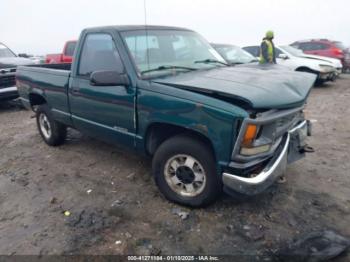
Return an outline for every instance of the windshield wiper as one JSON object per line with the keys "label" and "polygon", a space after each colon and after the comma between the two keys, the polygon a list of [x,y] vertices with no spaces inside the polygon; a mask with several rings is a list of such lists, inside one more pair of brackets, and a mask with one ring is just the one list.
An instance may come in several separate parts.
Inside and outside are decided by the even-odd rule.
{"label": "windshield wiper", "polygon": [[163,65],[161,66],[160,66],[156,68],[151,69],[142,71],[141,74],[143,74],[156,71],[170,70],[174,69],[178,69],[191,71],[198,70],[195,68],[187,67],[183,66],[167,65]]}
{"label": "windshield wiper", "polygon": [[222,62],[218,60],[212,59],[203,59],[205,60],[200,60],[193,62],[196,63],[206,63],[204,64],[215,63],[222,64],[228,66],[230,65],[224,62]]}

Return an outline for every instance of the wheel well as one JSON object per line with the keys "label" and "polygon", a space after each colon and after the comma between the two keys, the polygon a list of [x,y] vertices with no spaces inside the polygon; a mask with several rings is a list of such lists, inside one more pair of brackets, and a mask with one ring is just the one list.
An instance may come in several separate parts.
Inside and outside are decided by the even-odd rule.
{"label": "wheel well", "polygon": [[204,135],[198,132],[182,127],[170,124],[162,123],[154,123],[147,129],[145,146],[148,154],[153,155],[156,151],[159,146],[166,140],[174,136],[182,134],[193,137],[193,138],[198,140],[204,143],[209,146],[215,158],[215,152],[212,144],[210,140]]}
{"label": "wheel well", "polygon": [[41,105],[46,103],[46,101],[44,97],[40,95],[36,94],[29,94],[29,99],[31,106],[37,105]]}
{"label": "wheel well", "polygon": [[308,72],[316,74],[318,74],[318,72],[307,67],[303,66],[302,67],[298,67],[295,71],[304,72]]}

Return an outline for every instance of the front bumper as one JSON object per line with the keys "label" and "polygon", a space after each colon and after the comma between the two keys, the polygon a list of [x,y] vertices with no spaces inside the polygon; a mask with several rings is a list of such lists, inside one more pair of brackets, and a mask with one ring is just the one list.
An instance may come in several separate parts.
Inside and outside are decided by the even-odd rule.
{"label": "front bumper", "polygon": [[336,79],[337,75],[337,71],[333,71],[335,72],[325,72],[327,73],[321,72],[319,75],[319,80],[326,81],[334,81]]}
{"label": "front bumper", "polygon": [[262,192],[274,183],[278,177],[280,177],[285,171],[287,167],[287,164],[295,161],[304,156],[304,152],[300,151],[300,147],[305,146],[304,139],[310,132],[311,127],[308,121],[304,120],[304,121],[288,132],[282,141],[274,156],[270,159],[262,171],[252,177],[246,177],[240,176],[230,173],[223,173],[223,182],[225,190],[229,193],[233,191],[248,195],[254,195]]}
{"label": "front bumper", "polygon": [[14,99],[18,97],[19,96],[18,91],[16,86],[14,86],[12,87],[0,88],[0,101],[5,101]]}

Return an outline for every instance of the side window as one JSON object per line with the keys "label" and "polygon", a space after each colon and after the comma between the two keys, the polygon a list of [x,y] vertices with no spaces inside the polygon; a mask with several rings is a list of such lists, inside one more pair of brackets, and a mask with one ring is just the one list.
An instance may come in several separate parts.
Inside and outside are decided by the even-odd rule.
{"label": "side window", "polygon": [[308,50],[320,50],[321,48],[320,49],[320,44],[318,43],[309,43]]}
{"label": "side window", "polygon": [[67,56],[73,56],[75,50],[76,44],[76,42],[69,42],[66,47],[65,54]]}
{"label": "side window", "polygon": [[319,45],[319,50],[327,50],[329,48],[327,44],[321,43]]}
{"label": "side window", "polygon": [[120,73],[124,73],[124,68],[118,52],[115,46],[114,42],[112,38],[109,34],[101,33],[91,33],[93,34],[88,34],[83,45],[80,60],[79,66],[78,75],[85,76],[89,76],[92,72],[96,71],[100,71],[107,70],[116,71]]}
{"label": "side window", "polygon": [[319,49],[319,44],[314,42],[304,42],[306,43],[302,43],[299,45],[299,49],[303,50],[304,51],[320,50]]}
{"label": "side window", "polygon": [[309,43],[300,43],[298,48],[304,51],[310,50]]}
{"label": "side window", "polygon": [[278,56],[283,53],[279,48],[275,48],[276,55],[275,53],[276,57],[280,57]]}
{"label": "side window", "polygon": [[255,57],[259,57],[260,55],[260,46],[250,46],[242,48],[251,54]]}
{"label": "side window", "polygon": [[307,50],[324,50],[328,48],[328,46],[327,45],[322,43],[315,42],[313,43],[309,43],[309,49]]}

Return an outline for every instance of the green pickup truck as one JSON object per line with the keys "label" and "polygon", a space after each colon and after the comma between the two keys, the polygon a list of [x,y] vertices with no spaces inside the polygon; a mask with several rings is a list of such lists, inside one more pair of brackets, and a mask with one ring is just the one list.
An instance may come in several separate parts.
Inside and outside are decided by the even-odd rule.
{"label": "green pickup truck", "polygon": [[38,130],[47,145],[58,146],[65,141],[67,127],[74,128],[93,137],[128,147],[153,157],[152,170],[157,186],[167,199],[185,205],[198,207],[211,204],[224,189],[227,193],[253,195],[263,191],[282,175],[288,164],[305,156],[305,137],[310,134],[310,123],[304,119],[303,109],[315,78],[312,74],[293,72],[272,66],[228,66],[223,58],[198,34],[188,29],[160,26],[110,26],[83,30],[79,39],[72,64],[55,64],[20,66],[15,77],[22,104],[36,112]]}

